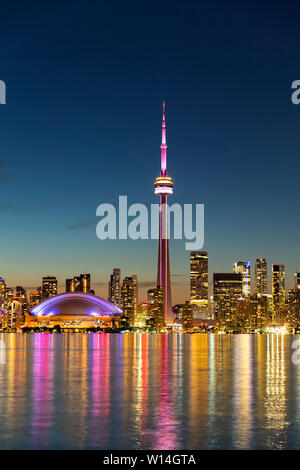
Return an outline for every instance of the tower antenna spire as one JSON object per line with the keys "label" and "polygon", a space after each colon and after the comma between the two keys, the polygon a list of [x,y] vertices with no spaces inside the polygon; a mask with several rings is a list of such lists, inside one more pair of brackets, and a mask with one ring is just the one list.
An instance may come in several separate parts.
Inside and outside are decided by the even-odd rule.
{"label": "tower antenna spire", "polygon": [[163,101],[163,109],[162,128],[162,140],[160,148],[161,148],[161,176],[166,176],[167,174],[166,167],[167,161],[166,163],[167,153],[166,134],[166,130],[165,111],[165,101]]}

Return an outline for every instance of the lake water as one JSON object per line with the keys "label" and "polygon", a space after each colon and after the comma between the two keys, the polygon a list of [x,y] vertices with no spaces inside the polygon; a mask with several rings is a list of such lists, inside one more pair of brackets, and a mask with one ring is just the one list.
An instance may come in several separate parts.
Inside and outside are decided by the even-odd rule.
{"label": "lake water", "polygon": [[298,337],[286,335],[164,335],[130,334],[1,334],[0,338],[5,344],[5,358],[2,353],[0,368],[0,449],[256,449],[300,449],[300,366],[292,363],[292,342]]}

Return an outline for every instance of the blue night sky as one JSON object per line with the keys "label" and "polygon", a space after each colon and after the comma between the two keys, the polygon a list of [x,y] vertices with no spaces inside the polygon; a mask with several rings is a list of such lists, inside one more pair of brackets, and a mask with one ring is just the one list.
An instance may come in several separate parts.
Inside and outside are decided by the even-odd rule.
{"label": "blue night sky", "polygon": [[[300,78],[299,41],[300,13],[293,2],[126,2],[76,1],[16,2],[1,2],[0,33],[0,77],[7,85],[7,105],[0,105],[0,213],[1,221],[0,272],[9,286],[22,285],[29,288],[40,285],[42,275],[57,275],[62,291],[65,278],[85,271],[91,273],[96,293],[107,297],[107,280],[113,267],[121,267],[123,276],[137,273],[142,301],[146,289],[155,284],[157,254],[156,241],[101,241],[96,238],[96,206],[105,202],[117,204],[119,195],[127,195],[129,204],[140,202],[148,205],[158,201],[153,192],[153,181],[159,173],[160,151],[161,102],[165,98],[167,105],[168,171],[175,183],[172,202],[205,204],[205,248],[209,253],[210,282],[213,272],[231,271],[233,261],[251,259],[253,272],[256,257],[265,257],[271,270],[271,263],[285,263],[287,267],[287,288],[292,286],[293,273],[300,268],[299,235],[300,106],[291,104],[291,82]],[[171,242],[171,268],[173,276],[173,303],[188,299],[189,254],[184,248],[184,242]]]}

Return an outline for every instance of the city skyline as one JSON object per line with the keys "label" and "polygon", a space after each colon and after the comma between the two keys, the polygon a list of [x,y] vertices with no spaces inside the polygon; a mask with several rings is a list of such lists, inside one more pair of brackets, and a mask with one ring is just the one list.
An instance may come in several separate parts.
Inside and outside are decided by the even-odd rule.
{"label": "city skyline", "polygon": [[[266,276],[266,290],[258,291],[257,286],[257,280],[260,275],[255,269],[251,271],[251,283],[249,283],[249,293],[254,294],[258,292],[263,293],[272,294],[272,290],[273,284],[272,277],[274,270],[274,266],[284,267],[284,290],[287,294],[289,290],[294,288],[299,283],[300,277],[300,272],[296,272],[288,279],[286,272],[287,265],[282,263],[278,264],[269,262],[264,258],[258,258],[254,261],[261,262],[262,259],[266,264],[265,270]],[[64,277],[62,282],[58,282],[58,277],[54,273],[50,274],[42,274],[41,278],[35,285],[27,286],[20,280],[16,285],[8,283],[6,276],[1,276],[0,280],[5,282],[7,287],[18,291],[18,287],[24,288],[27,292],[36,290],[40,287],[43,291],[44,279],[46,281],[55,279],[55,290],[60,293],[71,291],[67,287],[69,282],[74,279],[79,281],[87,275],[88,281],[88,291],[99,284],[93,280],[92,273],[86,273],[74,276],[70,278]],[[212,296],[213,284],[213,275],[216,273],[228,274],[240,272],[242,275],[242,271],[236,271],[236,265],[240,263],[244,263],[243,261],[233,262],[229,266],[227,270],[210,271],[209,266],[209,260],[208,251],[188,251],[188,273],[185,281],[188,285],[186,298],[181,300],[183,301],[195,298],[192,293],[193,291],[191,273],[191,254],[205,254],[206,260],[206,277],[208,280],[208,298]],[[101,289],[102,295],[95,291],[95,295],[113,301],[110,297],[111,281],[118,271],[119,294],[121,297],[121,287],[123,280],[129,277],[130,270],[112,266],[111,270],[113,273],[105,273],[106,277]],[[142,292],[138,302],[144,302],[147,298],[147,293],[149,289],[156,287],[156,281],[150,282],[140,279],[138,275],[134,274],[138,280],[139,287]],[[245,296],[244,288],[241,295]],[[172,302],[173,305],[181,302]],[[114,303],[118,306],[118,301]],[[120,274],[125,272],[124,276]],[[86,291],[83,289],[78,291]]]}
{"label": "city skyline", "polygon": [[[1,76],[7,87],[7,104],[0,107],[1,151],[0,155],[2,243],[0,253],[2,274],[10,285],[35,286],[44,273],[54,273],[60,280],[86,270],[100,285],[93,286],[100,296],[106,291],[106,276],[116,264],[129,274],[134,272],[147,286],[155,280],[157,258],[151,255],[157,250],[156,241],[99,241],[95,234],[97,205],[103,202],[116,203],[120,194],[127,194],[129,203],[138,201],[148,204],[157,202],[153,190],[153,177],[159,162],[160,103],[165,99],[168,106],[169,171],[177,188],[171,202],[205,203],[205,249],[210,253],[209,273],[230,271],[234,260],[250,259],[253,270],[255,258],[264,257],[270,263],[286,263],[287,288],[293,287],[292,277],[300,268],[298,241],[300,226],[294,204],[298,195],[298,147],[299,107],[293,105],[290,98],[292,81],[297,78],[294,59],[297,55],[297,16],[285,23],[282,7],[277,5],[270,12],[266,5],[260,5],[260,16],[249,6],[247,15],[248,27],[231,28],[235,22],[235,10],[221,3],[215,16],[209,5],[193,6],[186,24],[186,12],[179,7],[170,12],[166,4],[146,15],[137,27],[134,8],[121,6],[117,19],[111,6],[95,6],[95,16],[85,4],[77,10],[72,7],[72,25],[80,34],[80,40],[64,36],[70,13],[70,6],[62,2],[55,35],[50,26],[57,19],[56,6],[48,12],[36,11],[34,21],[30,9],[21,4],[17,10],[25,19],[17,27],[5,27],[6,41],[0,52],[1,62],[6,64]],[[171,267],[174,302],[179,302],[188,296],[189,255],[181,241],[170,242]],[[163,49],[160,38],[152,35],[153,27],[159,29],[162,13],[166,19]],[[8,26],[16,11],[6,4],[3,10]],[[276,48],[282,52],[265,62],[267,52]],[[274,189],[280,182],[280,197],[274,199]],[[279,41],[278,27],[285,38],[285,43]],[[109,30],[110,19],[116,26],[113,32]],[[219,28],[218,17],[226,26]],[[182,64],[190,62],[188,70]],[[245,49],[249,60],[244,60]]]}
{"label": "city skyline", "polygon": [[255,284],[252,292],[250,280],[251,265],[249,261],[235,261],[230,272],[213,272],[213,296],[209,300],[208,289],[208,251],[190,251],[190,297],[183,302],[171,305],[171,316],[166,309],[165,287],[158,285],[147,290],[147,299],[138,298],[139,283],[136,275],[122,277],[120,268],[114,268],[108,282],[108,299],[99,298],[91,287],[91,277],[89,272],[66,279],[65,293],[58,292],[56,276],[43,276],[41,286],[34,292],[27,293],[23,286],[16,286],[16,291],[5,284],[5,279],[0,278],[1,298],[1,314],[2,328],[19,331],[34,328],[61,328],[65,331],[69,329],[104,328],[127,330],[154,331],[158,333],[168,330],[174,332],[210,332],[245,332],[260,333],[269,331],[287,333],[288,329],[294,331],[299,328],[300,273],[294,274],[294,288],[285,291],[285,264],[272,264],[271,271],[272,293],[267,292],[267,261],[263,258],[256,259],[255,268]]}
{"label": "city skyline", "polygon": [[34,2],[1,2],[0,67],[0,204],[1,233],[0,254],[0,449],[17,461],[29,451],[34,460],[49,456],[49,460],[90,463],[137,468],[147,465],[200,465],[207,450],[222,458],[224,451],[281,451],[300,450],[299,388],[300,366],[300,218],[298,214],[299,177],[300,69],[298,48],[300,11],[295,2],[180,1],[148,2],[71,2],[67,0]]}

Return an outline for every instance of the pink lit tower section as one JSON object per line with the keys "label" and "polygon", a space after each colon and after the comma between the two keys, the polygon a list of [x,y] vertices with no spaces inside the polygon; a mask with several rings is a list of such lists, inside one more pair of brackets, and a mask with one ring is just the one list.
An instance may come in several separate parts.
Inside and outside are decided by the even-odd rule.
{"label": "pink lit tower section", "polygon": [[165,102],[163,102],[162,138],[161,149],[161,169],[160,176],[156,178],[154,185],[154,192],[159,195],[160,199],[159,239],[158,256],[157,285],[164,290],[164,311],[165,325],[169,325],[173,323],[171,295],[170,270],[169,259],[168,226],[168,195],[173,194],[173,183],[171,178],[167,174],[167,155],[166,132],[165,109]]}

